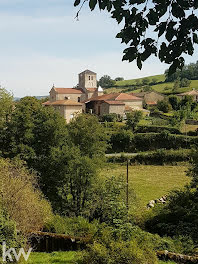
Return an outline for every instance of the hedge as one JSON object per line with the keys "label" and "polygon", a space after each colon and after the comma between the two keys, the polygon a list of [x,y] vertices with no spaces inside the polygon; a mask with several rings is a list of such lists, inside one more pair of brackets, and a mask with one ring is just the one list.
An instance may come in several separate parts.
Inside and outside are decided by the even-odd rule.
{"label": "hedge", "polygon": [[156,126],[152,125],[148,126],[142,125],[138,125],[137,130],[136,128],[136,133],[148,133],[152,132],[157,133],[161,133],[163,131],[167,131],[171,133],[172,134],[182,134],[179,129],[173,127],[163,126]]}
{"label": "hedge", "polygon": [[132,133],[127,133],[123,130],[117,132],[113,132],[110,137],[110,139],[108,153],[123,152],[127,152],[132,153],[142,151],[146,151],[160,149],[178,149],[182,148],[185,149],[189,149],[193,146],[198,144],[198,136],[191,136],[171,134],[165,132],[165,131],[161,133],[138,133],[133,135]]}
{"label": "hedge", "polygon": [[111,157],[107,158],[108,163],[109,162],[116,163],[121,163],[126,162],[127,159],[129,159],[131,164],[138,163],[138,164],[155,165],[162,165],[169,164],[174,165],[178,163],[179,162],[186,162],[190,161],[191,154],[191,150],[186,149],[174,150],[167,150],[161,149],[156,151],[144,153],[140,153],[135,156],[130,156],[124,155]]}

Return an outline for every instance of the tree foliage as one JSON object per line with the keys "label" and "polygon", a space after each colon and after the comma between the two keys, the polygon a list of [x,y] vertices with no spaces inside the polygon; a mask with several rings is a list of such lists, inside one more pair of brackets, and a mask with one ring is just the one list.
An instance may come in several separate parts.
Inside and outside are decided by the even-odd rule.
{"label": "tree foliage", "polygon": [[55,211],[66,214],[80,215],[87,206],[87,202],[90,198],[91,192],[91,187],[97,170],[102,162],[105,158],[104,154],[107,146],[106,142],[107,138],[104,128],[98,121],[96,117],[89,115],[80,115],[74,119],[68,126],[63,117],[51,107],[43,107],[40,101],[32,97],[25,97],[18,102],[12,110],[9,120],[6,121],[3,130],[4,134],[0,138],[3,143],[0,147],[1,155],[6,158],[18,158],[26,162],[29,169],[36,170],[40,177],[39,182],[42,191],[50,200]]}
{"label": "tree foliage", "polygon": [[184,66],[182,70],[183,71],[177,70],[174,74],[170,75],[168,74],[168,70],[165,71],[165,80],[166,82],[170,82],[174,81],[178,79],[184,79],[193,80],[197,80],[198,78],[198,61],[195,63],[191,63],[187,65],[184,65]]}
{"label": "tree foliage", "polygon": [[112,80],[110,76],[106,75],[105,75],[101,77],[98,82],[99,85],[104,88],[108,88],[114,86],[116,82],[117,81]]}
{"label": "tree foliage", "polygon": [[51,207],[47,200],[44,199],[43,195],[39,189],[38,186],[36,177],[33,173],[29,173],[27,169],[23,166],[22,162],[16,160],[11,162],[10,160],[0,159],[0,182],[1,204],[8,214],[8,215],[16,224],[17,229],[25,234],[31,231],[37,231],[42,229],[45,222],[50,218],[52,214]]}
{"label": "tree foliage", "polygon": [[158,101],[157,104],[157,108],[161,111],[165,113],[167,113],[172,110],[171,104],[167,101],[169,100],[163,99],[165,100]]}
{"label": "tree foliage", "polygon": [[137,111],[137,110],[130,113],[127,113],[127,119],[126,124],[129,129],[133,129],[131,130],[134,131],[138,124],[141,119],[142,119],[143,115],[142,111]]}
{"label": "tree foliage", "polygon": [[[126,60],[130,62],[136,60],[138,68],[142,69],[142,63],[152,55],[157,56],[161,61],[171,65],[169,69],[169,75],[175,72],[177,68],[181,69],[184,65],[184,59],[183,54],[193,55],[194,50],[194,45],[198,43],[198,37],[197,33],[198,27],[198,19],[196,13],[198,6],[197,1],[188,1],[184,0],[174,1],[165,1],[153,0],[151,1],[143,0],[76,0],[74,2],[75,7],[88,1],[91,10],[94,10],[98,6],[102,10],[106,10],[111,14],[112,18],[116,20],[118,24],[123,23],[123,27],[117,36],[124,43],[129,46],[124,51],[123,60]],[[148,32],[152,29],[155,34],[152,37]],[[77,18],[79,15],[78,11]]]}

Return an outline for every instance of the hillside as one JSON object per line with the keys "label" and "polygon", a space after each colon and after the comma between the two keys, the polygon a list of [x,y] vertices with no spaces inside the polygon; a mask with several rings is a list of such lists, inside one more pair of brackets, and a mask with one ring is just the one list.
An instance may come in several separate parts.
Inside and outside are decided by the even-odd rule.
{"label": "hillside", "polygon": [[130,85],[136,85],[137,81],[143,82],[142,81],[143,79],[147,79],[150,83],[151,82],[153,81],[151,80],[155,78],[157,83],[162,82],[166,81],[165,80],[165,75],[163,74],[159,75],[150,76],[141,78],[140,78],[128,80],[118,81],[116,83],[117,86],[122,86],[120,87]]}
{"label": "hillside", "polygon": [[[141,84],[144,79],[148,80],[148,83],[152,83],[154,79],[156,83],[157,84],[151,85],[149,85],[152,89],[158,92],[166,94],[166,93],[170,93],[174,92],[172,90],[174,83],[172,82],[165,82],[165,75],[163,74],[159,75],[155,75],[143,78],[132,79],[130,80],[117,81],[116,83],[116,87],[114,87],[104,90],[107,92],[105,93],[120,92],[132,92],[137,93],[135,92],[140,92],[143,87],[143,85],[137,86],[138,81]],[[192,90],[192,88],[198,89],[198,80],[191,80],[191,83],[189,87],[183,87],[178,90],[180,93]]]}

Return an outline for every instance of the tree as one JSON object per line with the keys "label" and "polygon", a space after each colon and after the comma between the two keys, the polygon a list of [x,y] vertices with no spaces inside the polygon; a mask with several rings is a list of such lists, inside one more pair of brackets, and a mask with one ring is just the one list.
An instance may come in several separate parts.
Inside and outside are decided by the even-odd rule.
{"label": "tree", "polygon": [[134,131],[138,124],[141,119],[142,119],[143,115],[142,111],[133,111],[135,112],[127,113],[127,119],[126,124],[129,129],[133,129],[131,130]]}
{"label": "tree", "polygon": [[148,85],[149,83],[149,79],[145,78],[143,79],[142,80],[142,84],[144,85]]}
{"label": "tree", "polygon": [[142,90],[144,92],[149,92],[153,90],[151,86],[147,85],[143,87]]}
{"label": "tree", "polygon": [[[60,214],[63,214],[69,216],[78,216],[83,214],[88,218],[90,213],[89,207],[89,203],[93,194],[92,193],[92,186],[97,176],[98,162],[94,159],[82,154],[80,150],[77,146],[70,147],[66,146],[62,146],[62,148],[53,148],[49,162],[48,178],[52,179],[48,182],[48,188],[47,192],[51,199],[54,210]],[[55,181],[54,177],[58,177]]]}
{"label": "tree", "polygon": [[108,138],[105,132],[105,131],[104,127],[100,124],[97,117],[92,115],[86,114],[81,114],[83,115],[78,115],[69,123],[68,128],[70,138],[74,145],[79,147],[82,154],[87,156],[93,159],[99,157],[99,159],[103,159],[104,157],[107,146],[107,142],[106,144]]}
{"label": "tree", "polygon": [[165,99],[164,100],[158,101],[157,104],[157,108],[161,111],[165,113],[167,113],[172,110],[172,108],[169,102]]}
{"label": "tree", "polygon": [[122,77],[117,77],[116,76],[115,81],[123,81],[125,79]]}
{"label": "tree", "polygon": [[165,71],[166,80],[167,82],[176,80],[177,79],[181,79],[185,78],[189,80],[197,80],[198,78],[198,61],[195,63],[191,63],[187,65],[184,65],[183,69],[182,70],[182,71],[177,70],[174,74],[170,75],[168,75],[168,70]]}
{"label": "tree", "polygon": [[142,84],[140,79],[137,79],[136,82],[136,86],[141,86],[141,84]]}
{"label": "tree", "polygon": [[[198,5],[197,1],[186,1],[182,0],[178,1],[155,1],[153,0],[149,2],[145,0],[136,1],[132,0],[129,1],[125,0],[107,0],[103,1],[91,0],[74,0],[74,7],[88,2],[91,10],[94,10],[97,5],[102,10],[107,10],[118,23],[123,22],[124,25],[117,37],[121,39],[123,43],[127,44],[129,47],[124,50],[123,60],[128,60],[129,62],[136,60],[140,70],[142,67],[142,63],[152,55],[157,56],[161,61],[171,65],[169,69],[169,75],[175,72],[177,68],[181,69],[184,65],[184,61],[183,54],[187,53],[187,54],[192,55],[194,51],[194,45],[198,43],[198,38],[197,34],[198,26],[198,20],[196,12]],[[149,33],[151,29],[155,34],[151,37]],[[79,10],[76,17],[79,17]]]}
{"label": "tree", "polygon": [[0,87],[0,129],[4,124],[4,123],[8,121],[11,113],[13,109],[14,104],[13,101],[13,96],[5,89]]}
{"label": "tree", "polygon": [[189,87],[191,83],[191,81],[186,78],[182,78],[180,82],[180,87]]}
{"label": "tree", "polygon": [[152,84],[156,84],[157,82],[157,78],[152,78]]}
{"label": "tree", "polygon": [[6,144],[5,140],[6,136],[6,131],[7,123],[9,120],[14,107],[13,96],[7,91],[3,88],[0,88],[0,157],[4,147]]}
{"label": "tree", "polygon": [[169,96],[168,101],[169,99],[169,102],[171,105],[174,111],[175,110],[179,110],[180,103],[180,99],[176,96]]}
{"label": "tree", "polygon": [[11,161],[7,159],[0,158],[0,183],[1,201],[1,205],[7,212],[10,218],[16,223],[17,229],[27,235],[28,232],[33,231],[38,231],[42,229],[45,223],[52,215],[51,205],[44,199],[42,194],[38,187],[37,181],[37,177],[35,174],[31,173],[23,166],[23,162],[19,160],[15,160]]}
{"label": "tree", "polygon": [[[1,147],[3,157],[12,159],[17,157],[27,163],[28,168],[33,169],[38,172],[40,176],[39,183],[42,190],[47,197],[51,200],[55,195],[61,181],[60,175],[58,174],[51,175],[51,171],[55,171],[57,167],[51,168],[50,164],[55,164],[52,159],[52,153],[54,149],[61,149],[63,145],[69,145],[67,127],[63,117],[51,107],[43,107],[41,103],[38,99],[31,97],[25,97],[17,103],[12,113],[5,129],[4,143]],[[68,146],[68,153],[70,148]]]}
{"label": "tree", "polygon": [[102,88],[107,88],[111,87],[115,85],[115,81],[111,79],[111,77],[107,75],[103,75],[105,76],[102,76],[98,82],[99,86],[104,87]]}
{"label": "tree", "polygon": [[180,80],[178,79],[174,81],[173,90],[173,91],[177,92],[179,87],[180,87]]}

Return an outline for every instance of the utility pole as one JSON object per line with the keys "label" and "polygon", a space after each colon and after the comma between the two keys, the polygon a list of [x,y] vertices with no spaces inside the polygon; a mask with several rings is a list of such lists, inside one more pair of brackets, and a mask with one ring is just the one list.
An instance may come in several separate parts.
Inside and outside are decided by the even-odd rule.
{"label": "utility pole", "polygon": [[129,209],[129,160],[127,157],[127,171],[126,186],[126,205],[128,211]]}

